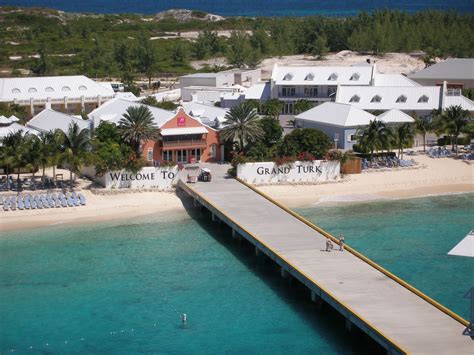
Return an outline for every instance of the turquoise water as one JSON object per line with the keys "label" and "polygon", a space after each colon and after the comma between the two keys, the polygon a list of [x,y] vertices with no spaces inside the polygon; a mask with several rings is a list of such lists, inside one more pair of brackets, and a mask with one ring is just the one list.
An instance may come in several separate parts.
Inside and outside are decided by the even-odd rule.
{"label": "turquoise water", "polygon": [[[363,353],[368,345],[355,336],[349,337],[344,328],[344,322],[326,309],[319,310],[311,304],[308,294],[280,278],[273,265],[255,257],[251,249],[232,240],[227,229],[212,225],[207,215],[196,214],[197,222],[184,213],[171,220],[160,217],[148,217],[115,225],[111,224],[80,227],[60,227],[13,233],[0,233],[0,353],[13,349],[18,353],[75,353],[100,354],[123,353],[198,354],[286,354],[291,351],[301,354]],[[180,321],[180,313],[187,313],[189,323],[183,328]]]}
{"label": "turquoise water", "polygon": [[[251,248],[233,241],[228,230],[212,224],[208,215],[195,212],[192,218],[184,213],[171,217],[166,215],[98,225],[61,227],[11,233],[0,233],[0,354],[14,348],[17,353],[66,353],[109,354],[113,353],[206,354],[286,354],[290,352],[303,354],[374,353],[379,349],[358,334],[348,334],[344,328],[344,320],[328,307],[319,310],[309,301],[309,294],[297,285],[282,279],[273,264],[255,256]],[[346,242],[466,318],[469,306],[463,296],[473,284],[474,259],[445,255],[472,227],[472,194],[419,199],[323,206],[298,211],[335,234],[345,232]],[[180,316],[184,312],[188,317],[187,327],[181,325]]]}
{"label": "turquoise water", "polygon": [[474,284],[474,258],[446,255],[474,226],[474,194],[455,195],[364,203],[352,203],[332,206],[322,205],[299,210],[301,214],[334,235],[345,233],[345,242],[439,302],[467,319],[469,315],[469,302],[464,296]]}
{"label": "turquoise water", "polygon": [[444,0],[400,0],[396,1],[390,0],[346,0],[342,1],[324,0],[294,0],[290,1],[274,0],[235,0],[231,1],[215,0],[175,0],[171,1],[149,0],[136,1],[132,0],[85,0],[81,1],[59,0],[0,0],[0,5],[10,5],[44,7],[76,12],[115,13],[154,13],[170,9],[183,8],[208,12],[226,16],[302,16],[316,14],[345,16],[357,14],[361,11],[366,11],[370,12],[375,10],[394,9],[410,12],[425,10],[453,10],[461,13],[474,11],[474,6],[472,0],[452,0],[448,2]]}

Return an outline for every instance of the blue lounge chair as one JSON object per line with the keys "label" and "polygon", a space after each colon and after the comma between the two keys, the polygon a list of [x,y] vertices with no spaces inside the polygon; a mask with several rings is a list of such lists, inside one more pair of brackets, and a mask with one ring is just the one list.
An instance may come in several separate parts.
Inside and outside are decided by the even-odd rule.
{"label": "blue lounge chair", "polygon": [[61,203],[60,199],[56,197],[55,200],[55,202],[56,208],[60,208],[61,207]]}
{"label": "blue lounge chair", "polygon": [[69,208],[70,207],[74,207],[74,202],[72,197],[70,195],[67,200]]}
{"label": "blue lounge chair", "polygon": [[24,204],[23,199],[19,198],[18,201],[18,209],[20,210],[24,210]]}
{"label": "blue lounge chair", "polygon": [[79,192],[78,197],[80,201],[80,204],[84,206],[86,205],[86,198],[80,193]]}
{"label": "blue lounge chair", "polygon": [[24,201],[25,209],[29,210],[31,207],[31,203],[28,197],[26,197]]}
{"label": "blue lounge chair", "polygon": [[74,196],[72,197],[74,205],[76,206],[80,206],[80,202],[77,197],[78,196]]}
{"label": "blue lounge chair", "polygon": [[65,208],[67,207],[67,202],[65,198],[63,196],[60,200],[61,202],[61,206]]}

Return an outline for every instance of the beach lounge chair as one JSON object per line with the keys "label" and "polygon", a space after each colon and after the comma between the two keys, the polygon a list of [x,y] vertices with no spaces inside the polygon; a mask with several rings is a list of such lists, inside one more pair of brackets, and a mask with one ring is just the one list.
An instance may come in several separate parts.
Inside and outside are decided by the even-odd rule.
{"label": "beach lounge chair", "polygon": [[74,202],[72,197],[70,195],[67,200],[68,206],[70,207],[74,207]]}
{"label": "beach lounge chair", "polygon": [[73,197],[72,195],[73,202],[75,206],[80,206],[80,202],[77,196],[75,194]]}
{"label": "beach lounge chair", "polygon": [[80,192],[78,195],[80,202],[81,205],[85,206],[86,204],[86,199]]}
{"label": "beach lounge chair", "polygon": [[10,209],[13,211],[17,210],[16,209],[16,200],[13,200],[10,204]]}
{"label": "beach lounge chair", "polygon": [[61,203],[60,199],[56,197],[54,201],[55,201],[55,204],[56,208],[60,208],[61,207]]}
{"label": "beach lounge chair", "polygon": [[25,197],[24,201],[25,209],[29,210],[31,207],[31,203],[29,197]]}
{"label": "beach lounge chair", "polygon": [[43,204],[42,200],[38,198],[37,201],[37,208],[42,209],[43,209]]}
{"label": "beach lounge chair", "polygon": [[3,196],[0,196],[0,205],[3,205],[4,201],[4,200]]}
{"label": "beach lounge chair", "polygon": [[23,199],[19,198],[18,203],[18,209],[20,210],[24,210],[24,204]]}
{"label": "beach lounge chair", "polygon": [[68,207],[67,206],[67,202],[65,198],[63,196],[60,200],[61,202],[61,206],[64,208]]}
{"label": "beach lounge chair", "polygon": [[10,202],[10,198],[8,197],[7,196],[4,202],[3,207],[4,211],[8,211],[9,209]]}

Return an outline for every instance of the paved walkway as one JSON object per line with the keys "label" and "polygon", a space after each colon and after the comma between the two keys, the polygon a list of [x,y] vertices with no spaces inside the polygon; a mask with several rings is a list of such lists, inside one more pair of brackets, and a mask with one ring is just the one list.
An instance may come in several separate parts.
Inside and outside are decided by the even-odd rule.
{"label": "paved walkway", "polygon": [[[348,252],[339,252],[337,244],[333,252],[325,252],[326,238],[284,210],[236,180],[223,178],[215,174],[211,183],[197,183],[190,186],[194,191],[241,227],[249,232],[281,258],[289,262],[295,270],[323,290],[339,305],[344,304],[350,309],[352,315],[357,314],[362,321],[377,333],[381,334],[393,344],[397,344],[403,351],[415,354],[474,354],[474,341],[461,334],[466,327],[354,255]],[[188,193],[193,194],[188,188]]]}

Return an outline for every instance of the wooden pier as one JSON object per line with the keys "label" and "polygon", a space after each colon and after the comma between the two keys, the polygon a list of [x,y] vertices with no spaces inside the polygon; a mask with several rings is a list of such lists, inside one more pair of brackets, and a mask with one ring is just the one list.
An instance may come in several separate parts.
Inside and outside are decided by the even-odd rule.
{"label": "wooden pier", "polygon": [[230,178],[216,177],[212,182],[191,184],[180,181],[178,186],[195,200],[195,203],[203,206],[211,212],[213,220],[220,220],[232,228],[232,234],[246,239],[255,246],[256,254],[264,253],[281,267],[282,276],[291,275],[309,288],[313,300],[327,302],[345,317],[348,329],[354,324],[386,349],[388,353],[441,354],[474,354],[474,341],[462,334],[468,322],[349,247],[343,252],[339,252],[336,244],[334,252],[325,252],[326,238],[335,238],[251,186]]}

